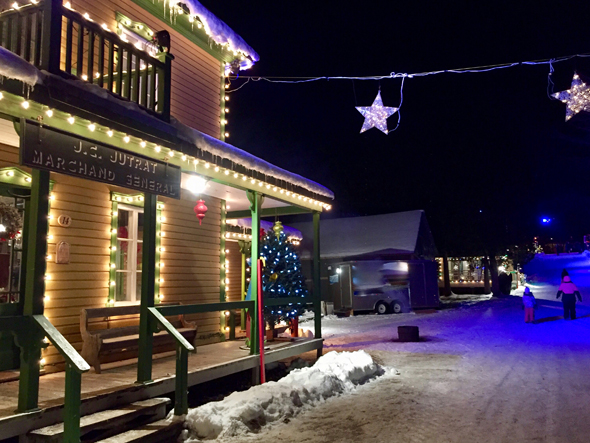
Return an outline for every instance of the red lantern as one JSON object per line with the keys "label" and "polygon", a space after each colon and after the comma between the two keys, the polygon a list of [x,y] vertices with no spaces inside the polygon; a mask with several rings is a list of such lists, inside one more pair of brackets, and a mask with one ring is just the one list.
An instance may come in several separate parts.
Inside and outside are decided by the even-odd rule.
{"label": "red lantern", "polygon": [[196,206],[194,207],[194,211],[196,215],[196,216],[199,220],[199,224],[201,225],[203,219],[208,209],[203,200],[198,200]]}

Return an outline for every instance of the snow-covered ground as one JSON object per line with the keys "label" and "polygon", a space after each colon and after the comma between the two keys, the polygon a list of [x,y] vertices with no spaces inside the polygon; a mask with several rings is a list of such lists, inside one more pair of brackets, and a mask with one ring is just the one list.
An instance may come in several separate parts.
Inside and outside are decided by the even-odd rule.
{"label": "snow-covered ground", "polygon": [[275,423],[287,422],[300,413],[333,397],[353,392],[358,386],[384,375],[390,376],[398,374],[393,368],[383,368],[374,362],[371,356],[364,351],[360,350],[355,352],[330,352],[325,355],[311,367],[295,369],[277,382],[271,381],[262,385],[255,386],[246,391],[234,393],[220,401],[212,402],[190,410],[185,420],[185,424],[188,429],[183,433],[182,439],[188,443],[227,437],[241,437],[260,430],[264,426],[270,426]]}
{"label": "snow-covered ground", "polygon": [[[577,321],[563,321],[560,303],[542,300],[536,314],[536,324],[525,324],[520,297],[507,297],[432,313],[377,316],[373,315],[324,319],[325,351],[352,351],[363,348],[378,364],[397,368],[401,375],[394,377],[380,377],[347,393],[324,402],[285,422],[263,429],[258,433],[220,439],[225,442],[253,442],[286,441],[306,442],[445,443],[549,442],[554,443],[590,442],[590,421],[586,417],[590,401],[590,310],[587,305],[579,305]],[[398,325],[417,325],[423,340],[417,343],[401,343],[396,340]]]}
{"label": "snow-covered ground", "polygon": [[[586,251],[582,253],[560,254],[561,255],[550,254],[538,254],[528,263],[524,267],[524,271],[527,276],[527,284],[533,292],[536,298],[554,300],[561,280],[561,274],[563,269],[567,269],[572,280],[580,290],[582,297],[590,298],[590,251]],[[520,290],[517,294],[521,294]]]}

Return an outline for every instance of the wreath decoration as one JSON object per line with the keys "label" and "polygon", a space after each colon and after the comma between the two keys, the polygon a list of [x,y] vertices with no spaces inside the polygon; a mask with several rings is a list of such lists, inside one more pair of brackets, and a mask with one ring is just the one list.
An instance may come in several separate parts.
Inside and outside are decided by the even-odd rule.
{"label": "wreath decoration", "polygon": [[23,223],[21,213],[16,207],[8,205],[4,203],[0,203],[0,240],[5,241],[8,239],[13,239],[21,232]]}

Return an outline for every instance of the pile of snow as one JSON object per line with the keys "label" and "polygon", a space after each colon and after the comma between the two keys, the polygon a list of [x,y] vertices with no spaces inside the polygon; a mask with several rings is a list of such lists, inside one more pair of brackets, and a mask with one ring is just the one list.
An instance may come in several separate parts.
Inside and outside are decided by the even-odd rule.
{"label": "pile of snow", "polygon": [[0,75],[12,79],[19,80],[30,86],[34,86],[38,83],[42,83],[43,75],[37,68],[22,58],[10,51],[0,46]]}
{"label": "pile of snow", "polygon": [[290,419],[305,410],[329,398],[349,392],[361,384],[386,373],[395,373],[395,370],[385,369],[374,362],[371,356],[364,351],[354,352],[330,352],[321,357],[312,367],[295,370],[277,382],[270,382],[253,387],[246,391],[233,393],[222,401],[209,403],[189,411],[185,423],[188,430],[184,432],[183,439],[189,442],[211,439],[239,436],[258,431],[262,426]]}

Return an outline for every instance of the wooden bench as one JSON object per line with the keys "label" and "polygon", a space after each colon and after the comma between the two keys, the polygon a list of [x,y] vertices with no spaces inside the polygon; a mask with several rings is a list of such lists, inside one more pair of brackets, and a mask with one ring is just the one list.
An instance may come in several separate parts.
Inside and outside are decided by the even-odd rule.
{"label": "wooden bench", "polygon": [[[94,367],[96,373],[101,373],[101,356],[109,355],[126,352],[137,352],[139,348],[139,321],[140,305],[135,305],[110,307],[82,309],[80,319],[80,328],[83,344],[81,355],[88,363]],[[196,340],[197,328],[196,324],[187,321],[181,316],[170,317],[166,318],[193,346]],[[163,352],[175,349],[175,341],[167,331],[163,330],[153,334],[154,351]],[[136,322],[138,324],[132,326],[112,327],[113,317],[132,317],[114,321],[120,323]],[[101,318],[105,321],[89,322],[89,319]]]}

